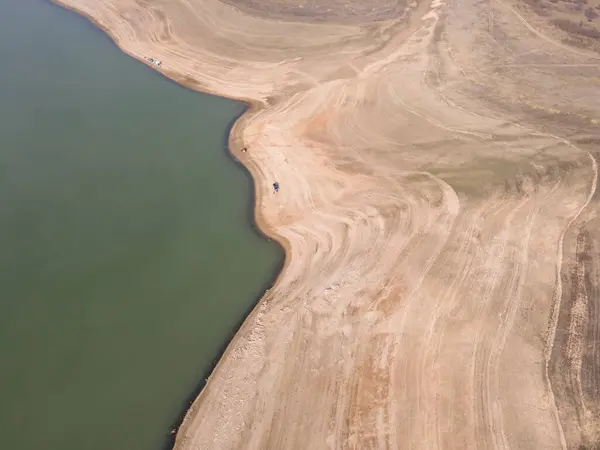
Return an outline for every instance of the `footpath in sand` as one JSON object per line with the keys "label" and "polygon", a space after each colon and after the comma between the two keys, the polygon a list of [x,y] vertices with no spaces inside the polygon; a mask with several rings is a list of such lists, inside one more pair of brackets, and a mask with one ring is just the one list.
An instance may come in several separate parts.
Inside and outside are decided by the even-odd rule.
{"label": "footpath in sand", "polygon": [[[236,335],[177,433],[176,449],[507,449],[593,448],[600,440],[600,312],[598,283],[600,254],[596,159],[600,141],[599,54],[582,45],[572,46],[567,35],[525,4],[510,0],[450,0],[404,4],[385,0],[351,1],[193,0],[59,0],[104,28],[124,51],[135,57],[161,59],[161,73],[193,88],[249,102],[254,107],[233,127],[230,149],[250,170],[256,182],[256,218],[261,228],[287,248],[286,267]],[[271,183],[278,181],[281,189],[274,195]]]}

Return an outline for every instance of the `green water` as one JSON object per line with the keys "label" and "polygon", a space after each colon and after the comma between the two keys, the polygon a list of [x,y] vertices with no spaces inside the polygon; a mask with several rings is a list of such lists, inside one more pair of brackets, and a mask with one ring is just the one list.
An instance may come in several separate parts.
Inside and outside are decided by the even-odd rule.
{"label": "green water", "polygon": [[245,171],[228,157],[225,148],[227,126],[243,110],[240,103],[187,91],[120,52],[107,37],[82,18],[44,0],[0,0],[0,266],[0,450],[161,450],[170,444],[167,434],[222,348],[280,264],[280,250],[253,232],[250,221],[251,182]]}

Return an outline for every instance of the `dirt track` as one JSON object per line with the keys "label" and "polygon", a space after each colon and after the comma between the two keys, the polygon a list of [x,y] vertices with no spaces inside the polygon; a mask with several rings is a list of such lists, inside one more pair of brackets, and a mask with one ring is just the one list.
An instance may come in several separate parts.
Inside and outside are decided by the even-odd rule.
{"label": "dirt track", "polygon": [[[251,102],[255,107],[234,126],[231,149],[249,168],[257,181],[257,219],[261,227],[287,247],[287,263],[275,287],[267,292],[230,346],[178,432],[176,449],[507,449],[596,448],[600,440],[599,260],[600,256],[596,153],[600,143],[599,54],[566,45],[560,32],[522,5],[505,1],[455,0],[413,4],[399,18],[365,25],[295,22],[260,18],[213,0],[60,0],[105,28],[123,50],[138,58],[150,56],[163,60],[163,74],[198,89]],[[271,183],[280,181],[280,193],[273,195]]]}

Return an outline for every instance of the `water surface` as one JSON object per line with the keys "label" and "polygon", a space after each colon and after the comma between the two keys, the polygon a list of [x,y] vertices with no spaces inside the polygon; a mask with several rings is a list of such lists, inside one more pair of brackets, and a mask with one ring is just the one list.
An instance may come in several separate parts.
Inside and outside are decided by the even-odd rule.
{"label": "water surface", "polygon": [[248,220],[252,188],[250,178],[225,152],[226,128],[244,107],[239,103],[188,91],[120,52],[107,37],[82,18],[44,0],[2,0],[0,4],[0,277],[0,448],[15,450],[161,450],[169,442],[166,434],[220,350],[280,264],[280,251],[253,231]]}

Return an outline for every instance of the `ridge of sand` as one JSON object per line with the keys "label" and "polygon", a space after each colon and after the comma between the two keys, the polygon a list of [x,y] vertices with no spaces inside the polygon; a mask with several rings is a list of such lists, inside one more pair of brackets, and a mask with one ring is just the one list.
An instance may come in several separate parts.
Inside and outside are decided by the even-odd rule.
{"label": "ridge of sand", "polygon": [[[235,124],[230,139],[230,150],[249,168],[256,182],[256,218],[260,228],[286,247],[286,264],[274,287],[267,292],[236,335],[177,433],[176,449],[299,449],[578,448],[599,438],[599,375],[597,268],[600,252],[596,197],[599,103],[594,95],[600,73],[597,53],[567,46],[562,35],[522,5],[508,1],[453,0],[412,3],[395,19],[369,24],[301,23],[255,17],[215,0],[59,0],[103,28],[125,52],[141,60],[147,56],[161,59],[163,74],[196,89],[249,102],[253,107]],[[280,181],[280,193],[274,195],[270,184]]]}

